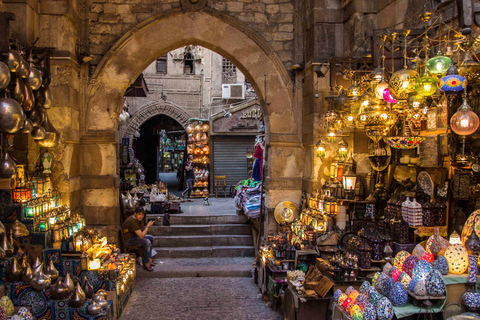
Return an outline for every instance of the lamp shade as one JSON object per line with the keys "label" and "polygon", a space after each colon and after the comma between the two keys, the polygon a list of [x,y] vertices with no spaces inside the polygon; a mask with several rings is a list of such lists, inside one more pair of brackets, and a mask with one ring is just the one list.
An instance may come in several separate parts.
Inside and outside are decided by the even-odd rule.
{"label": "lamp shade", "polygon": [[390,89],[389,88],[385,88],[383,92],[383,98],[386,102],[391,103],[396,103],[399,101],[395,100],[395,99],[391,93]]}
{"label": "lamp shade", "polygon": [[438,55],[428,60],[426,64],[426,67],[429,72],[433,74],[441,74],[446,73],[446,72],[449,68],[452,62],[451,59],[445,56]]}
{"label": "lamp shade", "polygon": [[390,92],[395,99],[399,101],[403,100],[407,100],[409,93],[415,91],[415,80],[417,76],[417,72],[415,70],[407,69],[402,69],[402,70],[395,72],[391,77],[389,82],[389,86]]}
{"label": "lamp shade", "polygon": [[465,77],[458,75],[447,75],[439,80],[438,85],[438,86],[441,91],[448,92],[456,92],[461,91],[466,88],[467,84],[467,80]]}
{"label": "lamp shade", "polygon": [[433,95],[436,91],[437,89],[437,85],[438,81],[437,78],[432,77],[425,73],[422,77],[418,78],[415,84],[415,88],[418,94],[422,96],[429,96]]}
{"label": "lamp shade", "polygon": [[444,255],[448,262],[449,268],[450,273],[458,274],[462,274],[466,271],[468,264],[468,254],[465,248],[462,244],[455,244],[449,246],[446,251]]}
{"label": "lamp shade", "polygon": [[388,83],[384,81],[378,83],[375,88],[375,96],[379,99],[384,99],[383,96],[383,94],[384,90],[388,88]]}
{"label": "lamp shade", "polygon": [[47,148],[52,148],[57,146],[59,141],[60,135],[60,134],[54,127],[49,120],[47,113],[45,113],[45,119],[43,123],[43,126],[45,130],[45,135],[44,139],[39,140],[35,140],[39,146]]}
{"label": "lamp shade", "polygon": [[457,110],[450,120],[450,125],[452,129],[456,134],[465,136],[474,133],[478,129],[479,125],[479,118],[477,115],[468,104],[465,99],[461,106]]}

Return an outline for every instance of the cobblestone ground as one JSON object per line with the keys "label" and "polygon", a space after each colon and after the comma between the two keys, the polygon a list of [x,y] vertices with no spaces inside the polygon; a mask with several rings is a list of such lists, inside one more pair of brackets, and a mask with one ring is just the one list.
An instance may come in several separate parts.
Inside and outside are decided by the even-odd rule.
{"label": "cobblestone ground", "polygon": [[201,320],[239,320],[248,319],[275,320],[282,319],[281,313],[266,307],[263,299],[257,298],[259,291],[251,278],[157,278],[153,279],[137,278],[135,288],[119,320],[138,320],[142,319],[149,320],[159,319],[180,320],[188,319]]}

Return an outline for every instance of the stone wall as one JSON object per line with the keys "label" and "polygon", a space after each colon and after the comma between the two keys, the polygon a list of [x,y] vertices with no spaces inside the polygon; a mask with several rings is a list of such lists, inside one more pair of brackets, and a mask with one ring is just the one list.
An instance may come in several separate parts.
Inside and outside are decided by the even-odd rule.
{"label": "stone wall", "polygon": [[[97,65],[108,50],[117,41],[127,32],[140,23],[156,15],[180,8],[180,0],[159,0],[146,2],[139,0],[133,0],[123,1],[91,0],[88,9],[88,15],[90,34],[89,38],[90,48],[93,55],[92,66]],[[241,0],[237,1],[211,0],[207,2],[208,8],[221,12],[245,24],[262,35],[277,53],[288,69],[293,62],[293,15],[294,11],[293,0]]]}

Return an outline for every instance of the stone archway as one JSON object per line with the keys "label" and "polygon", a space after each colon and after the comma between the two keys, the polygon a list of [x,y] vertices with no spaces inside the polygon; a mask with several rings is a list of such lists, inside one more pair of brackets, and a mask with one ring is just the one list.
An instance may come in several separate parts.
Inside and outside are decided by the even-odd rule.
{"label": "stone archway", "polygon": [[[87,89],[87,104],[83,111],[82,132],[82,160],[81,173],[89,188],[82,190],[82,210],[90,224],[88,216],[96,212],[98,216],[116,209],[119,200],[112,203],[119,186],[111,183],[118,175],[118,142],[117,118],[122,109],[124,92],[148,65],[158,57],[179,47],[191,44],[201,45],[220,54],[234,63],[245,75],[255,90],[263,109],[266,129],[266,159],[268,163],[265,175],[265,183],[267,191],[266,205],[272,217],[273,208],[280,202],[288,200],[300,203],[301,198],[304,152],[302,144],[301,127],[302,111],[300,97],[294,95],[294,89],[287,71],[276,53],[264,38],[244,24],[231,17],[209,8],[204,8],[196,12],[183,12],[179,9],[148,19],[126,33],[105,55],[96,69]],[[96,155],[95,159],[90,158],[92,154]]]}
{"label": "stone archway", "polygon": [[152,102],[140,108],[140,110],[136,112],[128,122],[126,127],[120,132],[120,137],[129,137],[130,145],[132,145],[134,132],[144,123],[149,119],[157,115],[162,114],[168,116],[176,121],[185,128],[188,124],[188,120],[191,119],[189,115],[179,107],[173,103],[169,102]]}

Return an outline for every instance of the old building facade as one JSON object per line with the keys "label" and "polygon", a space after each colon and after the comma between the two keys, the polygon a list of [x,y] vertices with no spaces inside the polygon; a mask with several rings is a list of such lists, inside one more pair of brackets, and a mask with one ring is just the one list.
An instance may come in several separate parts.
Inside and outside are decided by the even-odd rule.
{"label": "old building facade", "polygon": [[[266,128],[267,194],[266,205],[268,209],[267,224],[276,205],[286,199],[300,204],[302,191],[310,192],[321,185],[328,163],[315,158],[314,146],[324,129],[319,123],[326,108],[324,97],[330,95],[335,84],[330,77],[331,59],[352,56],[361,57],[372,49],[373,29],[394,28],[399,29],[412,22],[419,11],[430,10],[437,2],[426,3],[410,0],[323,0],[319,1],[267,0],[262,1],[182,0],[125,1],[87,0],[74,1],[5,0],[0,3],[0,10],[16,13],[16,20],[11,22],[11,37],[20,42],[56,48],[52,60],[52,90],[55,98],[53,107],[49,113],[51,121],[62,134],[60,144],[52,153],[55,158],[54,179],[73,210],[82,211],[88,224],[108,226],[109,241],[115,241],[117,234],[118,196],[118,144],[119,138],[118,115],[124,107],[124,93],[137,77],[159,57],[178,48],[190,45],[199,45],[217,53],[234,63],[250,82],[256,93],[264,115]],[[139,121],[148,116],[147,112],[162,112],[177,118],[184,123],[190,114],[177,109],[174,102],[159,104],[153,100],[143,106],[148,109]],[[35,145],[29,140],[31,155],[29,162],[34,164]],[[315,71],[325,65],[325,73]],[[355,145],[361,147],[362,142],[359,138]]]}

